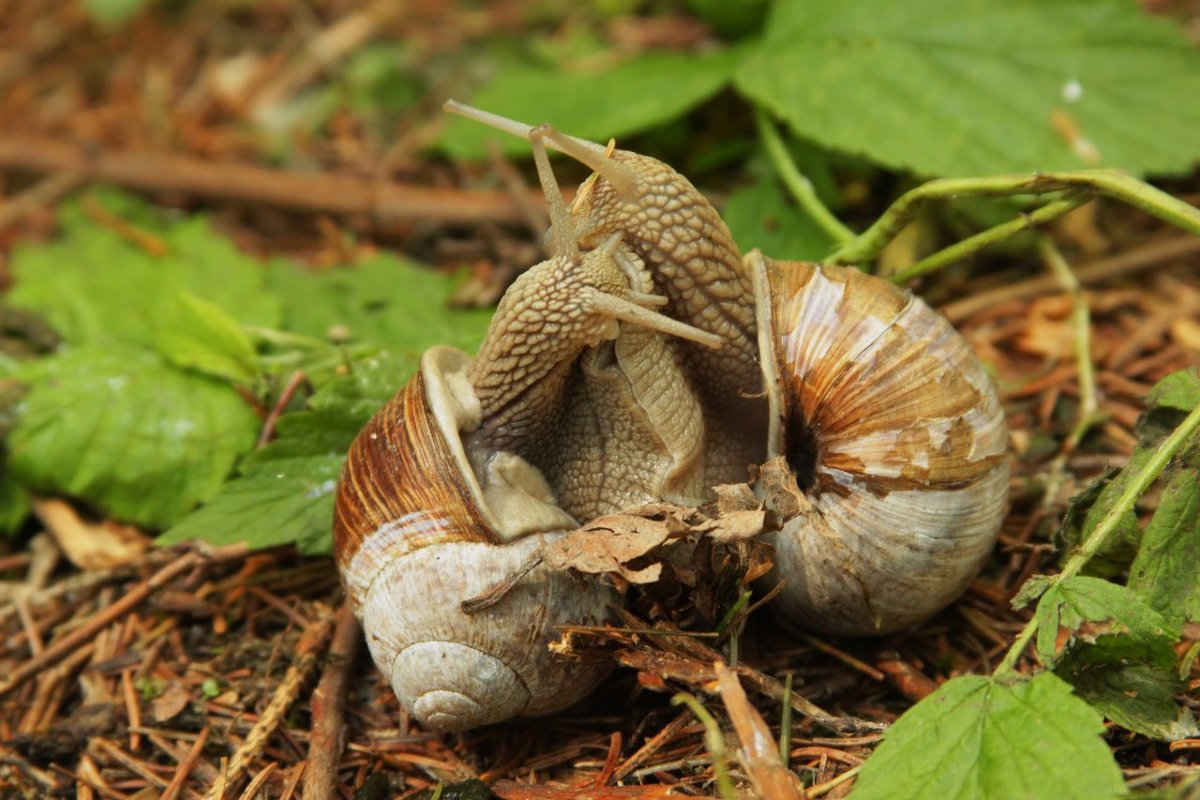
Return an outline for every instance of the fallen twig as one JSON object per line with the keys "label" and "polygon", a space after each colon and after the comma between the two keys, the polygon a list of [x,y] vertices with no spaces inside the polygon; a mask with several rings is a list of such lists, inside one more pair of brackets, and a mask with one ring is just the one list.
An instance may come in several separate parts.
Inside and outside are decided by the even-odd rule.
{"label": "fallen twig", "polygon": [[[1163,261],[1190,256],[1200,252],[1200,237],[1184,235],[1152,240],[1146,244],[1115,255],[1086,263],[1074,269],[1075,278],[1083,285],[1093,284],[1119,276],[1133,274],[1159,265]],[[1004,302],[1063,290],[1060,282],[1054,275],[1042,275],[1035,278],[977,293],[960,300],[940,306],[940,311],[953,323],[961,323],[986,309]]]}
{"label": "fallen twig", "polygon": [[26,190],[0,204],[0,229],[41,208],[52,205],[56,200],[68,194],[85,181],[81,176],[72,172],[59,172],[47,176]]}
{"label": "fallen twig", "polygon": [[173,777],[161,796],[159,800],[173,800],[180,794],[187,779],[200,757],[210,732],[210,727],[204,727],[199,733],[183,760],[179,762]]}
{"label": "fallen twig", "polygon": [[740,760],[757,793],[765,800],[802,800],[804,795],[787,766],[783,763],[768,725],[751,705],[735,674],[721,661],[714,663],[719,691],[740,742]]}
{"label": "fallen twig", "polygon": [[507,190],[450,189],[402,185],[330,173],[304,173],[278,170],[249,164],[214,161],[173,154],[90,149],[75,143],[18,137],[0,137],[0,168],[16,168],[42,172],[72,172],[92,180],[101,180],[145,191],[168,191],[222,199],[247,201],[303,211],[363,216],[385,231],[419,220],[476,224],[482,222],[521,224],[526,220]]}
{"label": "fallen twig", "polygon": [[350,605],[345,602],[336,615],[336,626],[324,671],[310,701],[312,725],[302,799],[307,800],[323,800],[337,795],[337,771],[344,744],[344,712],[350,673],[360,648],[361,631]]}

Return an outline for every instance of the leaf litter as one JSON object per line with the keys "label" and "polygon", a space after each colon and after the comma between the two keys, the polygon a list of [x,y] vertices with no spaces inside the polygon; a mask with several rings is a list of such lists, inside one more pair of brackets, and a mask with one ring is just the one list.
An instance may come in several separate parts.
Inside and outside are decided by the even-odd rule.
{"label": "leaf litter", "polygon": [[[1089,305],[1101,420],[1064,457],[1063,483],[1052,497],[1042,493],[1047,461],[1070,429],[1080,398],[1079,372],[1065,339],[1064,293],[1025,266],[996,275],[931,281],[925,295],[944,307],[995,371],[1012,430],[1016,460],[1012,507],[992,561],[956,604],[916,632],[864,641],[784,634],[766,614],[737,601],[770,560],[749,536],[773,524],[770,515],[735,488],[719,524],[701,511],[658,508],[607,519],[602,530],[622,532],[620,549],[596,546],[599,520],[546,556],[562,567],[613,573],[636,599],[616,623],[601,629],[565,630],[563,648],[575,657],[604,658],[622,666],[594,698],[570,713],[442,738],[423,733],[403,717],[385,680],[367,664],[328,559],[301,556],[286,546],[248,553],[244,548],[174,545],[110,565],[67,566],[71,551],[47,536],[0,555],[0,787],[16,796],[183,797],[265,795],[344,796],[479,797],[529,798],[715,796],[715,758],[697,714],[670,704],[672,695],[692,692],[729,739],[723,751],[734,782],[769,796],[789,797],[779,766],[812,797],[844,797],[890,725],[913,703],[958,679],[985,680],[1034,611],[1011,609],[1009,600],[1031,575],[1054,570],[1049,539],[1069,497],[1080,493],[1109,466],[1122,467],[1134,453],[1146,394],[1162,377],[1196,365],[1200,294],[1192,246],[1138,216],[1106,214],[1089,235],[1103,238],[1092,259],[1077,266]],[[75,9],[53,14],[45,37],[17,42],[18,52],[68,65],[148,57],[185,40],[166,82],[194,90],[169,120],[182,149],[209,158],[254,158],[260,145],[230,110],[253,99],[253,85],[302,85],[307,50],[299,38],[287,39],[256,64],[267,71],[254,81],[231,77],[238,62],[226,60],[220,82],[204,52],[225,53],[196,15],[183,14],[178,29],[150,15],[132,33],[110,32],[91,50],[80,45],[91,23]],[[384,207],[359,206],[343,224],[313,221],[314,205],[286,212],[236,205],[247,194],[235,181],[217,192],[218,222],[246,251],[297,254],[319,266],[371,248],[345,240],[378,232],[436,264],[475,262],[483,281],[526,260],[530,242],[494,224],[519,224],[508,196],[449,185],[436,166],[407,166],[444,188],[422,198],[457,203],[454,214],[426,213],[425,220],[481,223],[470,239],[429,238],[411,225],[371,225]],[[28,103],[77,71],[34,70],[29,83],[0,102],[23,132],[87,133],[106,148],[142,143],[145,95],[156,83],[129,83],[141,70],[105,70],[106,84],[64,92],[57,119],[40,114]],[[1195,774],[1200,740],[1188,737],[1168,744],[1113,725],[1103,735],[1129,787],[1172,784]],[[331,172],[382,164],[383,149],[342,116],[331,121],[328,149],[312,140],[299,146]],[[19,226],[8,226],[0,246],[51,231],[44,209],[79,184],[75,178],[38,184]],[[1190,621],[1174,646],[1182,660],[1180,711],[1196,714],[1198,625]],[[1113,621],[1108,617],[1055,633],[1055,648],[1104,645]],[[118,215],[104,223],[149,253],[166,247],[160,233],[142,237]],[[171,161],[162,185],[174,205],[197,189]],[[1020,691],[1070,698],[1045,673]],[[784,704],[793,708],[785,759],[776,756]],[[349,3],[316,3],[330,20],[353,17]],[[1069,649],[1067,667],[1089,669],[1106,664]],[[1160,498],[1150,494],[1136,509],[1143,524],[1152,518]],[[1163,601],[1143,577],[1137,589],[1154,609]],[[1191,518],[1181,499],[1162,529]],[[271,22],[265,6],[246,12],[249,26]],[[10,2],[14,32],[32,11]],[[1187,408],[1186,387],[1167,392]],[[496,26],[521,24],[497,11]],[[1037,316],[1022,297],[1041,297]],[[936,766],[932,753],[912,770]],[[1141,675],[1124,676],[1132,692]]]}

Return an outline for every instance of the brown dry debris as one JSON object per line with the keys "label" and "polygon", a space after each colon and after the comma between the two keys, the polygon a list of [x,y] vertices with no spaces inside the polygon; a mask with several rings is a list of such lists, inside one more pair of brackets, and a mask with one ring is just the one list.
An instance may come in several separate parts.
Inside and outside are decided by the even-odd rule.
{"label": "brown dry debris", "polygon": [[[654,508],[598,521],[542,557],[562,566],[617,573],[628,584],[658,577],[652,587],[625,586],[632,604],[612,626],[566,630],[562,647],[608,658],[618,667],[596,696],[569,713],[445,737],[424,733],[405,717],[385,680],[369,664],[329,559],[303,559],[286,550],[179,548],[143,551],[138,532],[103,525],[122,557],[103,564],[78,544],[89,524],[61,500],[39,504],[46,529],[15,551],[0,542],[0,797],[165,798],[427,797],[439,785],[513,800],[716,796],[713,761],[698,717],[669,703],[679,691],[697,696],[722,727],[734,783],[768,797],[843,797],[889,723],[952,676],[992,670],[1028,617],[1008,604],[1027,577],[1054,569],[1050,538],[1071,496],[1129,456],[1144,395],[1157,379],[1200,361],[1200,243],[1113,204],[1096,204],[1055,231],[1089,305],[1099,420],[1076,446],[1066,446],[1082,399],[1070,325],[1073,295],[1031,260],[932,279],[924,289],[995,371],[1013,435],[1012,506],[990,564],[956,604],[917,631],[870,640],[834,640],[781,629],[757,604],[729,613],[751,581],[765,574],[771,552],[751,537],[773,521],[736,486],[721,492],[722,530],[707,511]],[[247,250],[298,255],[314,265],[345,259],[347,231],[378,238],[432,262],[472,265],[471,299],[487,301],[536,247],[525,230],[541,226],[541,203],[515,171],[503,171],[505,190],[475,189],[450,167],[415,155],[441,122],[423,100],[381,137],[347,111],[334,116],[321,136],[298,132],[289,140],[294,168],[265,168],[259,121],[323,79],[329,66],[363,43],[382,38],[408,41],[444,90],[467,79],[445,71],[445,54],[528,24],[526,4],[420,0],[397,13],[389,2],[267,0],[238,6],[214,26],[207,4],[158,4],[128,25],[103,30],[76,5],[0,0],[0,190],[0,286],[12,245],[51,234],[54,204],[91,180],[110,180],[176,205],[209,200],[223,227]],[[1196,769],[1200,743],[1189,739],[1167,746],[1114,728],[1106,735],[1131,783],[1169,782]],[[617,21],[609,33],[626,47],[691,43],[708,35],[685,19],[667,16],[653,29]],[[622,534],[622,552],[593,547],[597,528]],[[777,755],[785,702],[792,710],[786,760]],[[451,224],[472,226],[470,237],[442,236]],[[1190,703],[1195,710],[1200,668],[1192,666]],[[1184,647],[1200,642],[1200,625],[1186,629]]]}

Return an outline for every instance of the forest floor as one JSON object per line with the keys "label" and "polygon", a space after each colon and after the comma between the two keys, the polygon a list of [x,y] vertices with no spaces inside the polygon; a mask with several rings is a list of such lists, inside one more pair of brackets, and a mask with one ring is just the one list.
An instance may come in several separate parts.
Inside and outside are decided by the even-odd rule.
{"label": "forest floor", "polygon": [[[425,797],[442,784],[442,797],[488,797],[479,780],[502,799],[715,796],[714,756],[693,710],[670,702],[679,691],[698,695],[726,731],[761,718],[778,742],[785,675],[792,703],[789,764],[813,797],[842,797],[889,723],[951,676],[992,671],[1030,615],[1009,605],[1026,578],[1056,569],[1055,533],[1070,498],[1130,457],[1144,397],[1157,379],[1197,364],[1200,348],[1200,241],[1125,207],[1097,201],[1052,228],[1082,287],[1074,292],[1029,254],[991,256],[985,269],[939,276],[916,288],[962,332],[993,370],[1010,426],[1014,457],[1010,509],[991,560],[960,600],[917,631],[862,641],[783,632],[763,613],[739,627],[737,673],[750,698],[747,706],[713,666],[726,657],[707,638],[666,635],[635,619],[591,637],[615,669],[594,697],[570,712],[456,735],[431,735],[410,724],[365,652],[330,558],[305,558],[288,549],[253,552],[195,546],[158,549],[106,569],[81,569],[68,561],[59,542],[95,525],[54,500],[40,508],[45,531],[0,546],[0,797],[305,797],[331,783],[341,797]],[[116,31],[100,33],[82,11],[62,8],[47,16],[16,0],[0,0],[0,177],[0,282],[13,245],[53,237],[56,205],[93,180],[122,184],[178,209],[206,208],[245,251],[326,265],[365,245],[397,248],[436,266],[474,265],[473,299],[488,303],[516,270],[538,258],[537,217],[526,223],[526,190],[464,193],[456,166],[422,157],[435,112],[417,103],[384,147],[350,111],[334,113],[320,135],[294,141],[288,167],[275,167],[246,120],[318,78],[326,66],[284,33],[295,23],[276,1],[257,4],[235,41],[222,41],[198,13],[147,15]],[[1164,744],[1113,727],[1106,736],[1131,787],[1158,785],[1199,769],[1200,739]],[[451,29],[436,24],[436,10],[391,24],[447,48],[506,23],[502,13]],[[1091,383],[1098,412],[1078,446],[1064,448]],[[1088,307],[1089,362],[1079,359],[1073,309]],[[1168,188],[1188,202],[1200,205],[1200,182],[1193,178]],[[353,3],[322,3],[322,16],[346,21]],[[439,201],[415,216],[396,212],[414,197]],[[347,24],[319,32],[332,38],[368,36]],[[1200,626],[1186,628],[1180,651],[1200,642]],[[1195,710],[1200,673],[1193,665],[1189,693]],[[375,193],[382,176],[396,185],[395,194]],[[1148,517],[1156,505],[1152,494],[1137,509]],[[738,783],[745,764],[730,757]]]}

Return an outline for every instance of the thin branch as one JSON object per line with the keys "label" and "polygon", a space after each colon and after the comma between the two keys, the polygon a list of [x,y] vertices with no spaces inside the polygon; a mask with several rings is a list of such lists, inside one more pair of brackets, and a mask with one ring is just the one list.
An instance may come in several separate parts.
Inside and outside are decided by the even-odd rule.
{"label": "thin branch", "polygon": [[[1061,572],[1052,578],[1052,585],[1056,585],[1076,575],[1092,558],[1109,544],[1114,535],[1119,534],[1121,519],[1132,511],[1136,502],[1156,479],[1174,456],[1200,433],[1200,407],[1196,407],[1165,441],[1154,450],[1146,464],[1136,473],[1124,491],[1082,544],[1068,560]],[[1015,664],[1038,629],[1039,623],[1036,614],[1024,627],[995,671],[997,675],[1014,671]]]}
{"label": "thin branch", "polygon": [[4,696],[15,688],[89,641],[103,629],[136,607],[154,591],[167,583],[178,575],[204,562],[204,558],[197,553],[188,553],[164,567],[152,576],[130,590],[114,603],[94,615],[90,620],[51,644],[38,656],[25,661],[0,683],[0,697]]}
{"label": "thin branch", "polygon": [[317,665],[333,628],[334,615],[330,614],[315,621],[304,630],[296,646],[295,658],[262,714],[243,743],[234,754],[222,776],[209,790],[205,796],[206,800],[220,800],[224,795],[226,784],[236,783],[243,772],[261,752],[297,697],[301,688]]}
{"label": "thin branch", "polygon": [[337,612],[335,627],[326,666],[310,701],[312,725],[302,797],[306,800],[320,800],[337,796],[337,772],[345,741],[345,706],[350,676],[362,639],[361,631],[351,607],[347,601]]}
{"label": "thin branch", "polygon": [[[70,142],[20,137],[0,137],[0,169],[22,169],[36,172],[73,173],[85,179],[108,182],[145,191],[166,191],[219,199],[244,201],[309,212],[362,216],[381,229],[400,229],[417,220],[451,223],[480,223],[522,224],[524,218],[508,191],[451,189],[404,185],[331,173],[305,173],[272,169],[251,164],[214,161],[175,154],[98,149]],[[530,202],[542,202],[538,192]]]}

